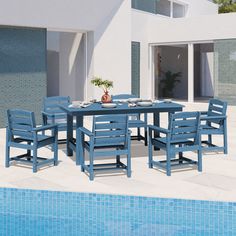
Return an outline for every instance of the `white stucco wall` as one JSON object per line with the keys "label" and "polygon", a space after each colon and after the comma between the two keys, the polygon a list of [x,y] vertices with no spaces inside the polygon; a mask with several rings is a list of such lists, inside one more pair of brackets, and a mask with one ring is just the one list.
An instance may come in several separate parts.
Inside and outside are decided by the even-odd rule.
{"label": "white stucco wall", "polygon": [[31,27],[38,27],[47,28],[51,30],[54,29],[58,31],[62,30],[75,31],[82,30],[86,31],[89,30],[93,30],[103,23],[105,18],[110,15],[111,12],[117,9],[124,0],[72,0],[68,1],[62,0],[42,0],[38,1],[26,0],[0,0],[0,14],[1,16],[0,21],[0,25],[26,26]]}
{"label": "white stucco wall", "polygon": [[[236,38],[235,24],[236,20],[236,13],[230,13],[226,14],[210,15],[198,16],[189,18],[185,18],[169,19],[157,17],[149,17],[148,24],[148,33],[149,43],[169,43],[195,41],[205,41],[219,39],[225,39]],[[158,30],[152,30],[156,28]]]}
{"label": "white stucco wall", "polygon": [[188,4],[186,17],[191,17],[203,15],[210,15],[217,14],[218,12],[218,5],[208,1],[209,0],[184,0],[184,2],[186,2]]}
{"label": "white stucco wall", "polygon": [[[130,93],[131,89],[131,0],[125,0],[120,6],[116,13],[112,12],[105,18],[103,23],[96,28],[94,32],[94,45],[95,45],[93,57],[93,71],[95,76],[100,76],[105,79],[112,80],[114,84],[114,88],[111,90],[111,94],[120,93]],[[89,84],[91,79],[89,77],[88,88],[94,91],[94,95],[96,98],[100,98],[102,94],[102,90],[99,88],[95,88]],[[92,92],[88,91],[88,97],[90,93]]]}
{"label": "white stucco wall", "polygon": [[149,61],[149,54],[148,49],[149,51],[148,40],[148,16],[149,15],[144,12],[136,10],[132,10],[132,41],[140,42],[140,95],[141,97],[150,98],[151,96],[150,85],[147,81],[149,77],[148,75]]}

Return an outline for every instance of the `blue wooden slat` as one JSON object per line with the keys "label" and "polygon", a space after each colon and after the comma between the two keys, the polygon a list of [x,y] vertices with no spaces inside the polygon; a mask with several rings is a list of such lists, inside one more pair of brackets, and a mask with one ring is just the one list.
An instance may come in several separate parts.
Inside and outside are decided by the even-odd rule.
{"label": "blue wooden slat", "polygon": [[98,145],[105,145],[103,146],[110,145],[117,145],[124,144],[126,138],[125,136],[113,137],[109,136],[111,137],[102,137],[96,138],[95,136],[94,140],[94,144],[95,146]]}
{"label": "blue wooden slat", "polygon": [[126,127],[126,124],[124,123],[96,123],[95,126],[95,130],[101,129],[105,130],[112,129],[123,129],[123,131]]}
{"label": "blue wooden slat", "polygon": [[223,106],[217,106],[214,104],[210,104],[209,110],[212,111],[219,113],[223,114],[222,113],[224,108]]}
{"label": "blue wooden slat", "polygon": [[174,127],[179,126],[190,126],[198,124],[197,123],[197,121],[195,120],[174,120],[172,123]]}
{"label": "blue wooden slat", "polygon": [[184,141],[188,141],[188,139],[191,139],[196,137],[196,132],[192,132],[194,133],[187,133],[173,134],[172,133],[170,142],[176,141],[177,140],[181,140],[182,142]]}
{"label": "blue wooden slat", "polygon": [[95,116],[94,118],[96,123],[97,122],[111,122],[109,123],[114,122],[121,122],[125,123],[126,121],[126,117],[123,116],[125,115],[111,115],[107,116]]}
{"label": "blue wooden slat", "polygon": [[176,127],[172,128],[172,135],[175,134],[182,134],[192,132],[196,133],[196,129],[197,125],[192,125],[194,126],[187,126],[189,127],[184,126],[180,127],[182,126],[177,126],[179,127],[175,128]]}
{"label": "blue wooden slat", "polygon": [[23,124],[13,123],[10,125],[11,129],[16,130],[17,130],[32,131],[32,126]]}
{"label": "blue wooden slat", "polygon": [[100,131],[95,131],[95,136],[98,137],[102,137],[111,136],[109,137],[123,135],[124,133],[124,131],[122,130],[114,130],[102,131],[98,130]]}

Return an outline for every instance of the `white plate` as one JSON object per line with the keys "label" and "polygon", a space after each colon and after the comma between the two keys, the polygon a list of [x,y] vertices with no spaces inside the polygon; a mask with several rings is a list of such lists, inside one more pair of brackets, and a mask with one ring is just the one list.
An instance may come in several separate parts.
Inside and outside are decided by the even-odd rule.
{"label": "white plate", "polygon": [[[121,103],[127,103],[128,101],[128,99],[118,99],[117,101]],[[115,100],[114,99],[114,101],[115,101]]]}
{"label": "white plate", "polygon": [[134,103],[142,101],[142,99],[140,98],[130,98],[129,97],[128,102]]}
{"label": "white plate", "polygon": [[72,108],[80,108],[80,104],[71,104],[67,107]]}
{"label": "white plate", "polygon": [[166,103],[171,103],[172,101],[172,99],[164,99],[163,101]]}
{"label": "white plate", "polygon": [[149,107],[147,106],[152,106],[152,102],[138,102],[138,104],[137,102],[138,106]]}
{"label": "white plate", "polygon": [[102,103],[102,107],[105,108],[114,108],[118,105],[115,103]]}
{"label": "white plate", "polygon": [[157,100],[153,100],[153,103],[161,103],[163,101]]}

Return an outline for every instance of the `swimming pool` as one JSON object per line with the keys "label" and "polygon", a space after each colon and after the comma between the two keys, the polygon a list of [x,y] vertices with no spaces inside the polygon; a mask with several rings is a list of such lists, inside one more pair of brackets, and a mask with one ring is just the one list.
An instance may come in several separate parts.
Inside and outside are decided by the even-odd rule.
{"label": "swimming pool", "polygon": [[0,188],[0,235],[15,236],[77,236],[96,235],[105,236],[112,235],[127,236],[131,235],[140,236],[150,235],[164,236],[173,235],[177,236],[184,235],[188,236],[195,235],[205,235],[209,236],[218,235],[236,235],[236,202],[219,202],[188,200],[156,198],[133,196],[110,195],[90,193],[61,192],[18,189]]}

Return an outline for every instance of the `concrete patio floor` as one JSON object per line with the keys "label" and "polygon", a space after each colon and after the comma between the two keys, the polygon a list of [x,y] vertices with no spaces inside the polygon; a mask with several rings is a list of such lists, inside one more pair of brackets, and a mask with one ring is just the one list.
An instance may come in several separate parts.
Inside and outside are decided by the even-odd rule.
{"label": "concrete patio floor", "polygon": [[[67,157],[65,153],[65,145],[59,145],[59,165],[55,167],[49,166],[41,169],[36,173],[32,173],[31,166],[23,166],[19,164],[14,165],[9,168],[4,168],[5,156],[5,129],[0,130],[0,139],[1,137],[0,148],[1,152],[0,159],[0,187],[24,188],[67,191],[90,192],[113,194],[135,195],[174,198],[211,200],[230,201],[236,201],[236,110],[236,106],[228,106],[228,143],[229,151],[228,156],[217,152],[203,154],[203,172],[199,172],[194,168],[177,169],[173,172],[171,177],[167,177],[165,173],[155,169],[149,169],[147,163],[147,149],[142,142],[136,141],[132,142],[132,178],[127,178],[124,172],[109,172],[96,175],[94,181],[89,181],[88,176],[80,171],[80,167],[75,165],[75,156],[71,157]],[[184,103],[185,107],[185,111],[195,110],[202,111],[207,109],[207,103],[196,103],[192,104]],[[39,153],[43,156],[53,155],[51,150],[43,148]],[[167,119],[166,115],[162,115],[161,120],[162,126],[166,127],[166,123]],[[216,143],[221,143],[222,137],[215,139]],[[188,155],[196,156],[196,154],[189,153]],[[164,156],[164,152],[158,155]],[[18,151],[13,151],[12,154],[16,153]]]}

